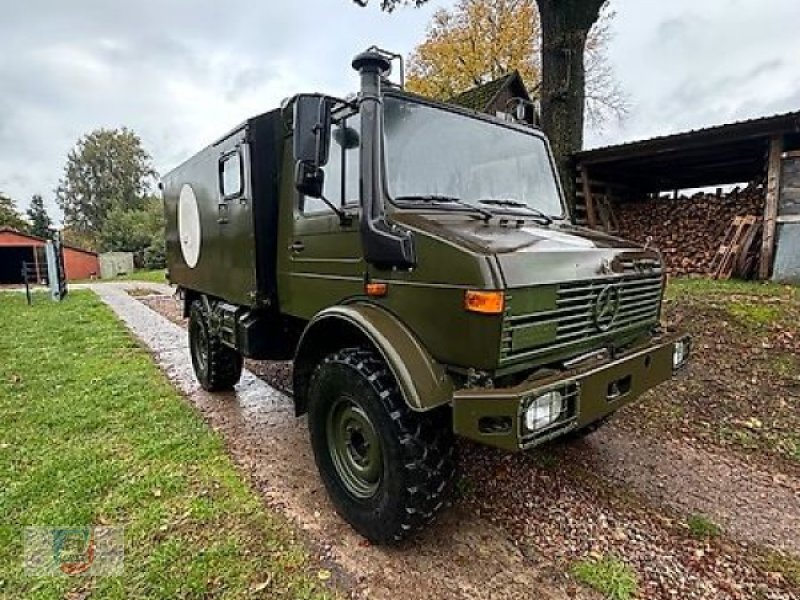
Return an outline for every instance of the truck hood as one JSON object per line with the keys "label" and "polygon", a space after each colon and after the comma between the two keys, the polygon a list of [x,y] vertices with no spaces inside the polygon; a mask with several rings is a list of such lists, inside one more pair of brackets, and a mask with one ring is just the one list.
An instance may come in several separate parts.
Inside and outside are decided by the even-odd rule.
{"label": "truck hood", "polygon": [[467,215],[441,212],[431,214],[409,213],[393,215],[397,221],[414,229],[418,229],[472,252],[493,256],[508,288],[595,278],[646,268],[660,267],[661,261],[658,253],[617,237],[593,230],[556,222],[549,226],[543,226],[527,219],[521,225],[510,219],[505,224],[499,216],[486,223],[473,219]]}

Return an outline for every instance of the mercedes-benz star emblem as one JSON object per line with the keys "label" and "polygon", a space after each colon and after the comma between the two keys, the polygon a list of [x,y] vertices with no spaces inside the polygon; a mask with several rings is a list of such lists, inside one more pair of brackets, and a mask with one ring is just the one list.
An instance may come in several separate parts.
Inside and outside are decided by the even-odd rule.
{"label": "mercedes-benz star emblem", "polygon": [[603,331],[607,331],[613,324],[619,310],[620,304],[620,293],[619,288],[613,285],[609,285],[602,289],[595,302],[594,309],[594,321],[598,330]]}

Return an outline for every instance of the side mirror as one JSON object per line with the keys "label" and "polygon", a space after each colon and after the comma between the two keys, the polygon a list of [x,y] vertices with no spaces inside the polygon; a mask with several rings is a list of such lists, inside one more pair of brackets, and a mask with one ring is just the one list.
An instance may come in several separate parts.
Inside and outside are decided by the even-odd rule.
{"label": "side mirror", "polygon": [[323,167],[328,161],[331,136],[331,102],[329,98],[317,95],[300,95],[295,99],[294,114],[294,160],[309,163],[317,167]]}
{"label": "side mirror", "polygon": [[319,198],[322,196],[324,187],[324,172],[321,167],[317,167],[310,163],[298,160],[295,166],[295,189],[306,197]]}

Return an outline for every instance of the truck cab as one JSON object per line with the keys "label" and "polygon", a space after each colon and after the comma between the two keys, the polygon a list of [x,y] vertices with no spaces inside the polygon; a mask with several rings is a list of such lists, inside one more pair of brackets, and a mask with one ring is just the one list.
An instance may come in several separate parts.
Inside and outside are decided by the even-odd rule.
{"label": "truck cab", "polygon": [[321,477],[338,511],[361,533],[377,544],[396,542],[430,521],[445,503],[455,477],[454,435],[511,451],[523,451],[561,436],[586,434],[647,390],[667,380],[687,362],[691,343],[685,335],[665,332],[659,322],[666,275],[659,252],[572,224],[546,137],[538,129],[426,99],[384,83],[391,63],[385,54],[373,48],[352,61],[361,78],[361,92],[350,101],[312,93],[295,96],[280,109],[251,119],[164,177],[169,276],[183,294],[194,367],[202,386],[212,391],[232,388],[238,380],[244,359],[293,360],[293,398],[298,416],[308,415],[311,442]]}

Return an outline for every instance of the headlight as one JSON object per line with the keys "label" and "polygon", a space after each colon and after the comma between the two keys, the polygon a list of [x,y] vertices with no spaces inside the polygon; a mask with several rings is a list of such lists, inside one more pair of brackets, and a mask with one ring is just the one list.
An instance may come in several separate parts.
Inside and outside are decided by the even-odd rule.
{"label": "headlight", "polygon": [[690,346],[690,341],[688,338],[684,338],[675,342],[673,352],[673,368],[677,369],[683,366],[688,359]]}
{"label": "headlight", "polygon": [[525,426],[528,431],[537,431],[550,425],[558,420],[565,406],[564,399],[560,392],[553,390],[539,396],[530,404],[525,413]]}

